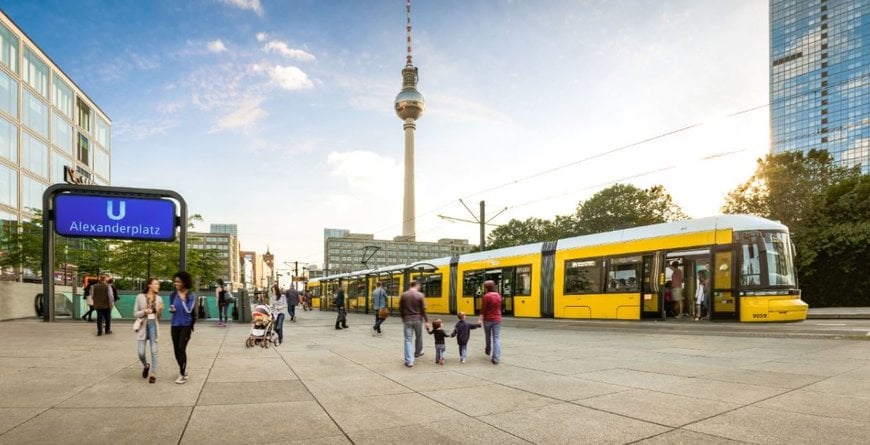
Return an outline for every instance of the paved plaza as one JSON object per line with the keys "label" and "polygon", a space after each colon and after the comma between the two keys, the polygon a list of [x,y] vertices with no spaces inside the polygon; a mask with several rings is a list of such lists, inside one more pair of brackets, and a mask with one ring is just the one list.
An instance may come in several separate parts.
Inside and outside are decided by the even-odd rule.
{"label": "paved plaza", "polygon": [[400,320],[391,317],[385,324],[383,337],[370,336],[371,315],[349,314],[349,330],[333,330],[334,313],[300,312],[298,322],[286,324],[285,345],[269,349],[244,347],[249,325],[236,324],[224,330],[211,322],[199,322],[189,348],[190,380],[186,385],[173,384],[177,372],[167,322],[162,325],[157,384],[142,380],[131,323],[116,322],[113,335],[96,338],[94,324],[68,320],[50,324],[29,320],[0,323],[0,443],[155,443],[159,444],[370,443],[468,444],[477,443],[628,443],[661,444],[693,443],[864,444],[870,433],[870,340],[778,335],[768,327],[760,335],[728,335],[727,323],[715,323],[706,333],[661,329],[648,322],[600,324],[557,320],[506,320],[503,326],[503,355],[500,365],[491,364],[483,352],[483,330],[472,331],[468,364],[460,365],[455,342],[449,341],[446,365],[435,365],[432,336],[425,338],[425,353],[410,370],[403,365]]}

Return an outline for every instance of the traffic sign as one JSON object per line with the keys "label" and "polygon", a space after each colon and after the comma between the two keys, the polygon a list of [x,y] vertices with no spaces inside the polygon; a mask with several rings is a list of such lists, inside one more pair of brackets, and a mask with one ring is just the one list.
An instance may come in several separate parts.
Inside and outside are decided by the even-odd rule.
{"label": "traffic sign", "polygon": [[165,199],[147,199],[122,196],[108,196],[69,193],[56,195],[54,199],[55,223],[56,234],[69,237],[105,238],[135,240],[170,241],[175,240],[176,214],[175,202]]}

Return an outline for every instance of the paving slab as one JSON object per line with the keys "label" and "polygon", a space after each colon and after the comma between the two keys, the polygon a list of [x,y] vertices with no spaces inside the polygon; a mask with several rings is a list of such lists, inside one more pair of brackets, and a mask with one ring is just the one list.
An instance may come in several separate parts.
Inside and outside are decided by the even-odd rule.
{"label": "paving slab", "polygon": [[[204,385],[197,401],[197,406],[224,405],[259,404],[264,401],[264,397],[271,402],[287,402],[314,401],[314,398],[299,380],[281,380],[279,381],[253,382],[213,382],[209,381]],[[256,406],[248,409],[257,410]]]}
{"label": "paving slab", "polygon": [[46,409],[41,408],[0,408],[0,435],[34,417]]}
{"label": "paving slab", "polygon": [[405,393],[363,397],[349,397],[342,394],[333,394],[318,396],[320,402],[343,431],[349,433],[355,431],[379,429],[386,418],[391,426],[409,425],[462,418],[463,414],[428,397],[417,393]]}
{"label": "paving slab", "polygon": [[867,422],[870,411],[870,399],[818,392],[805,389],[791,392],[756,403],[755,407],[829,417],[833,417],[862,422]]}
{"label": "paving slab", "polygon": [[633,389],[613,394],[609,394],[577,401],[576,404],[608,412],[620,414],[629,417],[669,426],[677,427],[723,413],[741,406],[737,404],[689,397],[647,390]]}
{"label": "paving slab", "polygon": [[[303,441],[329,438],[330,444],[341,432],[316,402],[302,402],[262,403],[252,406],[241,407],[232,405],[197,406],[193,411],[181,442],[183,444],[213,444],[217,441],[225,443],[286,443],[287,439]],[[263,395],[263,400],[269,400],[267,391]]]}
{"label": "paving slab", "polygon": [[443,444],[467,445],[472,444],[528,444],[529,442],[476,419],[468,418],[461,418],[457,419],[423,424],[416,424],[392,427],[389,422],[384,422],[379,429],[349,432],[349,436],[355,444],[365,445],[396,444],[422,445]]}
{"label": "paving slab", "polygon": [[425,393],[426,396],[467,415],[475,417],[533,407],[541,407],[559,402],[556,400],[501,385],[488,385],[469,388],[464,388],[429,391]]}
{"label": "paving slab", "polygon": [[676,429],[650,438],[639,441],[637,444],[650,445],[684,445],[693,444],[716,445],[735,445],[748,444],[751,442],[745,442],[680,429]]}

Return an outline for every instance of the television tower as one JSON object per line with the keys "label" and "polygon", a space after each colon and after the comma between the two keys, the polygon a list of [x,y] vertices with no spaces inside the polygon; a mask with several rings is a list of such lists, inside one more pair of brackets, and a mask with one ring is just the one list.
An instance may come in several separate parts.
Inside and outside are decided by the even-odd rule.
{"label": "television tower", "polygon": [[413,240],[416,234],[415,227],[414,144],[415,121],[422,115],[425,108],[424,100],[421,94],[417,91],[416,86],[418,79],[418,68],[413,65],[411,45],[411,9],[410,0],[407,0],[406,6],[407,10],[407,47],[406,66],[402,69],[403,83],[402,89],[395,99],[395,110],[399,118],[404,121],[405,142],[404,161],[404,190],[403,213],[403,227],[402,236]]}

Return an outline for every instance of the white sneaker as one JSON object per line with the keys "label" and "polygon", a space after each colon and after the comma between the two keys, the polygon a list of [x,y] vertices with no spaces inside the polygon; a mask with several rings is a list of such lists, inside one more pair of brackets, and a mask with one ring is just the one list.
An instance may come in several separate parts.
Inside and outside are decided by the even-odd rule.
{"label": "white sneaker", "polygon": [[466,359],[464,358],[463,357],[460,361],[460,363],[464,364],[465,362],[466,364]]}
{"label": "white sneaker", "polygon": [[186,383],[187,379],[185,376],[181,375],[179,375],[179,376],[175,381],[176,384],[182,384]]}

